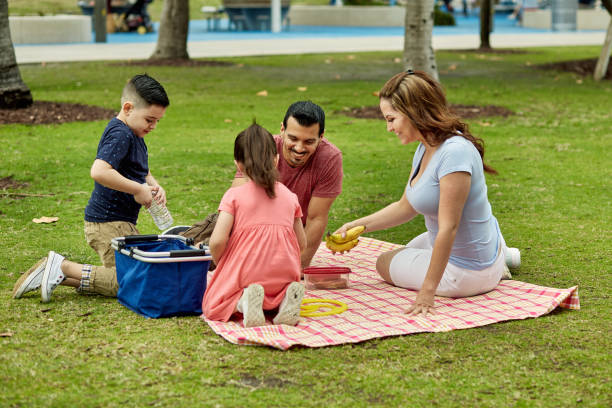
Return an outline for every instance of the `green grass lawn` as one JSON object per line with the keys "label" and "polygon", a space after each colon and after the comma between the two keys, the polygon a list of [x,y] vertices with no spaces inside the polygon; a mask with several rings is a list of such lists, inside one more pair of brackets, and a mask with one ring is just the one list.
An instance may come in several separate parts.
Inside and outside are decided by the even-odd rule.
{"label": "green grass lawn", "polygon": [[[488,176],[489,199],[508,243],[521,249],[523,263],[514,278],[535,284],[562,288],[579,285],[582,311],[561,310],[542,317],[444,333],[408,335],[320,349],[294,348],[286,352],[260,347],[235,346],[218,337],[197,317],[146,320],[119,305],[115,299],[81,296],[63,286],[57,289],[50,304],[41,304],[39,292],[12,301],[11,289],[19,274],[52,249],[76,261],[98,263],[97,256],[83,240],[83,214],[93,183],[88,174],[105,121],[42,126],[0,125],[0,178],[9,176],[28,185],[18,190],[0,191],[0,342],[0,406],[135,406],[237,406],[242,407],[411,406],[556,407],[565,406],[611,407],[611,229],[612,128],[610,119],[611,81],[598,83],[566,73],[535,70],[532,64],[598,56],[598,47],[531,49],[522,54],[437,53],[441,77],[451,103],[504,106],[517,113],[507,118],[491,117],[469,120],[473,132],[486,140],[486,161],[499,171],[499,176]],[[232,139],[254,119],[275,133],[287,106],[295,100],[312,99],[328,112],[326,136],[344,152],[344,191],[331,208],[330,230],[397,199],[404,189],[415,145],[401,146],[382,121],[350,118],[340,113],[344,108],[378,104],[373,92],[401,68],[391,53],[235,58],[231,67],[146,67],[146,71],[164,84],[172,100],[167,115],[147,138],[152,172],[166,189],[175,222],[189,225],[215,210],[233,175]],[[21,72],[36,100],[86,103],[117,109],[123,82],[145,68],[105,63],[21,65]],[[422,217],[406,225],[369,235],[401,244],[424,230]],[[144,210],[138,225],[142,233],[157,232],[149,216]],[[58,216],[55,224],[34,224],[32,218]],[[268,97],[255,95],[265,88]]]}

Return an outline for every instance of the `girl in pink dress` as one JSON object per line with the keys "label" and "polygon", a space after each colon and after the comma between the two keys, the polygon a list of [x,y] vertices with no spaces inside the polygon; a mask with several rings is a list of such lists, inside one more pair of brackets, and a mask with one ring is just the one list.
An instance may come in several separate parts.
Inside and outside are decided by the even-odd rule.
{"label": "girl in pink dress", "polygon": [[219,206],[219,217],[209,242],[211,254],[217,266],[204,295],[202,307],[204,316],[209,320],[228,321],[235,312],[242,313],[244,327],[260,326],[265,324],[264,310],[279,309],[273,324],[295,325],[299,320],[300,307],[305,288],[300,282],[301,269],[300,250],[306,246],[306,238],[301,219],[302,213],[296,195],[278,181],[277,163],[279,158],[273,137],[267,130],[254,123],[236,137],[234,149],[235,164],[248,181],[242,185],[230,188],[224,195]]}

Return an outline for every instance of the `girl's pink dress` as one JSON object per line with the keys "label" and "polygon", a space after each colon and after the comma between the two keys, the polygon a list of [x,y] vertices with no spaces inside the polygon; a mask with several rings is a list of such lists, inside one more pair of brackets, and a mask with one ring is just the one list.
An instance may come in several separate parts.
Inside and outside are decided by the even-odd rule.
{"label": "girl's pink dress", "polygon": [[264,310],[276,309],[283,299],[288,284],[294,281],[300,281],[301,266],[299,245],[293,228],[294,220],[303,216],[296,195],[277,181],[275,188],[276,198],[270,199],[263,189],[250,180],[242,186],[231,188],[224,195],[219,207],[220,211],[228,212],[234,216],[233,228],[226,247],[212,276],[208,283],[202,304],[203,314],[209,320],[228,321],[232,315],[244,289],[254,282],[263,286],[265,294],[263,305]]}

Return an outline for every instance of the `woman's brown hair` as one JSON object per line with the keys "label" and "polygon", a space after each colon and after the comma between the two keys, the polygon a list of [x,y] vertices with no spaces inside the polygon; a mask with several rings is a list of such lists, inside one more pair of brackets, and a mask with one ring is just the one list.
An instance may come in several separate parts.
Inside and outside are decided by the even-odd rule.
{"label": "woman's brown hair", "polygon": [[251,126],[239,133],[235,140],[234,151],[234,159],[243,165],[245,174],[259,186],[265,189],[267,195],[271,198],[275,198],[275,183],[278,179],[278,171],[276,166],[277,148],[273,136],[264,128],[253,122]]}
{"label": "woman's brown hair", "polygon": [[450,111],[444,92],[440,84],[423,71],[413,71],[409,70],[395,75],[385,83],[379,93],[380,98],[388,99],[395,110],[408,117],[430,145],[436,146],[453,136],[461,136],[470,141],[478,151],[483,161],[483,170],[489,173],[497,174],[496,170],[484,163],[484,140],[472,135],[467,124],[461,121],[459,117]]}

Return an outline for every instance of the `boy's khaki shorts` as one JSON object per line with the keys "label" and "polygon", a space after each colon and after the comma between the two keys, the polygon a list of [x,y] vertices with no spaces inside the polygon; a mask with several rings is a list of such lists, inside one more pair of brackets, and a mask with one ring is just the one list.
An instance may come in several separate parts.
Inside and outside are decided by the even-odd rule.
{"label": "boy's khaki shorts", "polygon": [[103,266],[93,266],[87,265],[83,269],[80,291],[84,293],[94,293],[114,297],[117,295],[118,285],[116,273],[114,251],[111,246],[111,241],[113,238],[131,235],[138,235],[139,233],[135,225],[129,222],[121,221],[98,223],[85,221],[84,229],[85,235],[88,245],[96,251],[100,257]]}

